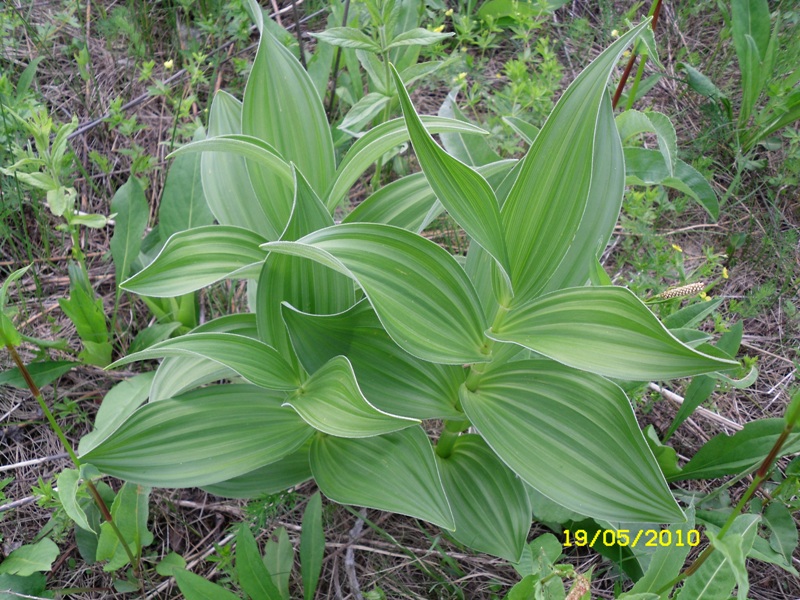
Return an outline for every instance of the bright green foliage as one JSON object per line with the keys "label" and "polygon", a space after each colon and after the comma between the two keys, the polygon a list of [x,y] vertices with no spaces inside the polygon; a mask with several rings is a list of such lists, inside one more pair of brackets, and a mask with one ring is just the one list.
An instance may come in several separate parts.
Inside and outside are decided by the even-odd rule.
{"label": "bright green foliage", "polygon": [[[405,121],[387,121],[364,134],[336,166],[324,111],[311,78],[265,28],[241,108],[230,96],[219,95],[212,110],[212,136],[178,152],[202,151],[202,177],[211,209],[220,223],[175,234],[148,267],[122,285],[137,293],[168,296],[186,293],[227,277],[249,279],[252,314],[222,317],[174,340],[161,341],[116,363],[167,357],[155,374],[148,403],[132,412],[111,434],[98,435],[83,456],[106,473],[148,486],[203,486],[214,493],[242,497],[293,485],[313,477],[323,494],[334,501],[402,513],[440,525],[465,545],[516,561],[524,551],[531,511],[527,488],[582,515],[618,522],[682,522],[684,518],[637,424],[628,397],[609,377],[637,380],[686,376],[734,368],[735,362],[695,350],[671,334],[639,299],[623,288],[587,285],[616,221],[624,187],[624,155],[605,87],[618,59],[648,24],[644,23],[627,32],[586,69],[567,90],[521,162],[497,161],[473,169],[439,148],[430,133],[480,134],[474,126],[444,117],[418,117],[403,87],[403,68],[394,73]],[[340,225],[332,216],[355,181],[387,152],[410,139],[424,171],[379,190]],[[465,263],[417,233],[420,228],[445,209],[473,240]],[[289,562],[288,546],[280,540],[267,546],[267,570],[282,597],[288,588],[274,572]],[[328,41],[365,48],[369,40],[349,32],[328,31]],[[320,540],[313,530],[301,555],[318,572]],[[394,39],[391,54],[431,38],[413,31]],[[419,421],[445,418],[444,431],[435,447]],[[672,136],[666,124],[652,116],[674,167]],[[451,137],[447,144],[472,156],[470,138]],[[195,580],[184,574],[177,579],[188,598]],[[245,378],[251,385],[224,383],[193,389],[213,381]],[[141,391],[129,390],[137,399],[121,404],[126,412],[141,399]],[[313,589],[316,576],[303,570],[304,583]]]}

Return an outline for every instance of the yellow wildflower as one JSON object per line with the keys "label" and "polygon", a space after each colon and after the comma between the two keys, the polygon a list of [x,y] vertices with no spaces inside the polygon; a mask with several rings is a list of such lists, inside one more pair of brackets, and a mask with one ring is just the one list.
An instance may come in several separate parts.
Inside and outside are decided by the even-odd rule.
{"label": "yellow wildflower", "polygon": [[729,273],[727,267],[723,267],[722,273],[722,277],[725,279],[729,279]]}
{"label": "yellow wildflower", "polygon": [[171,59],[163,63],[163,67],[167,70],[172,70],[174,66],[174,61]]}
{"label": "yellow wildflower", "polygon": [[444,28],[444,25],[442,25],[435,27],[433,30],[433,32],[439,33],[443,32]]}
{"label": "yellow wildflower", "polygon": [[613,29],[611,33],[611,36],[615,38],[619,37],[619,33],[617,29]]}
{"label": "yellow wildflower", "polygon": [[709,301],[713,298],[704,292],[701,292],[699,296],[702,300],[707,301]]}
{"label": "yellow wildflower", "polygon": [[673,242],[672,247],[673,249],[678,252],[682,253],[683,251],[683,249],[678,244],[674,244]]}
{"label": "yellow wildflower", "polygon": [[452,8],[445,11],[445,16],[450,17],[453,15],[454,11]]}
{"label": "yellow wildflower", "polygon": [[622,54],[623,57],[629,57],[631,53],[630,52],[629,50],[625,50]]}

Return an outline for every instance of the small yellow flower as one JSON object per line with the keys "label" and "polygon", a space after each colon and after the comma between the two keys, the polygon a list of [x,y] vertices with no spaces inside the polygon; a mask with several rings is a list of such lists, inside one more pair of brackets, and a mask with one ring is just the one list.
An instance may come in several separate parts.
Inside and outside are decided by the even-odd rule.
{"label": "small yellow flower", "polygon": [[172,70],[174,66],[174,61],[171,59],[163,63],[163,67],[167,70]]}
{"label": "small yellow flower", "polygon": [[628,57],[630,56],[630,52],[629,50],[625,50],[622,54],[622,56],[627,58]]}
{"label": "small yellow flower", "polygon": [[678,244],[674,244],[673,242],[672,247],[673,249],[678,252],[682,254],[683,250]]}
{"label": "small yellow flower", "polygon": [[712,300],[712,297],[708,295],[704,292],[701,292],[699,295],[700,298],[705,301],[709,301]]}
{"label": "small yellow flower", "polygon": [[723,267],[722,273],[722,277],[725,279],[729,279],[729,273],[727,267]]}
{"label": "small yellow flower", "polygon": [[462,81],[466,79],[467,74],[466,72],[463,72],[459,73],[456,79],[458,81]]}
{"label": "small yellow flower", "polygon": [[611,33],[611,36],[615,38],[619,37],[619,33],[617,29],[613,29]]}
{"label": "small yellow flower", "polygon": [[496,73],[495,76],[495,78],[499,78],[498,79],[502,78],[502,77],[501,73]]}
{"label": "small yellow flower", "polygon": [[454,11],[452,8],[445,11],[445,16],[450,17],[453,15]]}
{"label": "small yellow flower", "polygon": [[466,46],[462,46],[460,49],[460,50],[462,53],[466,53],[467,52],[467,48]]}
{"label": "small yellow flower", "polygon": [[444,25],[442,25],[435,27],[432,32],[439,33],[443,32],[444,28]]}

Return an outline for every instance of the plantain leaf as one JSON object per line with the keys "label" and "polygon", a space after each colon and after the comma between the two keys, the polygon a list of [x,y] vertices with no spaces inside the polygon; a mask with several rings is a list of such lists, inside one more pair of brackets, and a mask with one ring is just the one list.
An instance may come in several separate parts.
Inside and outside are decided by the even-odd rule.
{"label": "plantain leaf", "polygon": [[77,497],[80,476],[78,470],[74,469],[66,469],[59,474],[57,479],[58,493],[58,497],[66,514],[74,521],[76,526],[82,529],[96,533],[89,523],[85,512],[78,502]]}
{"label": "plantain leaf", "polygon": [[[268,217],[269,211],[263,204],[270,202],[268,197],[258,198],[254,191],[248,174],[246,161],[242,155],[228,151],[220,152],[205,151],[201,155],[201,176],[203,189],[209,208],[219,223],[249,229],[269,239],[277,239],[276,233]],[[208,138],[217,138],[230,134],[241,134],[241,102],[226,92],[221,90],[214,97],[209,114],[208,131]]]}
{"label": "plantain leaf", "polygon": [[606,95],[606,85],[611,72],[622,52],[648,24],[644,22],[622,36],[586,68],[565,91],[523,160],[520,172],[502,208],[502,218],[511,267],[509,273],[514,294],[514,305],[518,306],[539,294],[564,257],[575,236],[585,210],[590,190],[595,150],[606,151],[595,147],[595,136],[599,111]]}
{"label": "plantain leaf", "polygon": [[119,533],[127,543],[136,558],[140,556],[142,548],[152,543],[154,536],[147,528],[149,508],[148,504],[151,490],[147,487],[126,482],[116,495],[110,508],[116,530],[111,527],[111,523],[104,521],[100,526],[100,534],[98,539],[96,555],[97,560],[109,560],[102,569],[108,572],[116,570],[128,564],[130,559],[121,542]]}
{"label": "plantain leaf", "polygon": [[253,231],[233,226],[211,225],[178,233],[169,238],[164,247],[153,262],[120,285],[123,289],[142,295],[160,297],[174,297],[195,291],[225,278],[251,278],[258,272],[258,268],[266,256],[258,246],[267,240]]}
{"label": "plantain leaf", "polygon": [[[41,571],[50,571],[53,563],[59,555],[58,546],[48,538],[44,538],[37,542],[24,545],[10,552],[0,564],[0,574],[6,574],[22,576],[28,576]],[[8,597],[16,597],[15,593]]]}
{"label": "plantain leaf", "polygon": [[[331,213],[342,201],[352,186],[378,157],[407,141],[409,136],[404,120],[400,118],[391,120],[374,127],[357,140],[350,148],[337,169],[334,183],[327,193],[325,204]],[[479,134],[487,134],[483,130],[473,125],[450,119],[422,115],[421,121],[429,133],[455,132]]]}
{"label": "plantain leaf", "polygon": [[127,182],[117,190],[111,203],[111,212],[116,214],[114,233],[110,241],[110,248],[115,268],[115,280],[119,283],[125,280],[129,275],[134,261],[138,256],[143,236],[149,217],[149,206],[143,190],[136,177],[131,176]]}
{"label": "plantain leaf", "polygon": [[156,487],[192,487],[212,484],[239,476],[281,459],[301,447],[314,431],[292,410],[281,406],[285,395],[253,386],[235,384],[206,387],[175,398],[149,404],[139,409],[109,437],[81,457],[105,473],[129,481]]}
{"label": "plantain leaf", "polygon": [[237,596],[224,588],[188,571],[177,569],[173,574],[180,590],[184,595],[187,600],[240,600]]}
{"label": "plantain leaf", "polygon": [[436,457],[448,500],[452,509],[456,528],[451,535],[458,541],[477,551],[492,554],[513,562],[519,562],[531,523],[531,508],[522,482],[503,464],[480,436],[471,434],[458,436],[449,458]]}
{"label": "plantain leaf", "polygon": [[602,377],[578,371],[545,359],[510,362],[481,377],[474,392],[462,385],[461,400],[467,416],[497,455],[526,482],[554,501],[581,514],[614,521],[675,522],[684,519],[638,426],[628,399],[619,387]]}
{"label": "plantain leaf", "polygon": [[370,404],[387,413],[419,419],[462,419],[464,414],[455,408],[458,401],[458,388],[465,379],[465,371],[461,366],[437,364],[417,359],[403,350],[388,336],[368,302],[362,301],[354,307],[338,315],[321,316],[302,313],[287,306],[283,309],[283,317],[288,327],[294,348],[307,372],[315,372],[335,356],[346,355],[352,365],[359,387]]}
{"label": "plantain leaf", "polygon": [[232,370],[253,384],[269,389],[280,390],[295,390],[300,384],[299,376],[276,350],[260,341],[239,334],[207,332],[189,334],[162,342],[140,352],[128,355],[109,367],[112,368],[142,360],[171,356],[182,356],[199,357],[211,360]]}
{"label": "plantain leaf", "polygon": [[392,68],[396,86],[405,120],[415,152],[432,190],[457,223],[501,265],[504,271],[508,271],[508,257],[501,224],[498,202],[490,185],[482,176],[465,164],[451,156],[435,143],[425,129],[414,108],[397,71]]}
{"label": "plantain leaf", "polygon": [[590,288],[572,288],[551,293],[509,312],[504,320],[488,334],[495,340],[516,343],[570,366],[610,377],[639,381],[683,377],[738,366],[736,361],[717,358],[700,353],[683,344],[671,334],[633,293],[622,287],[605,286]]}
{"label": "plantain leaf", "polygon": [[412,427],[391,434],[361,439],[338,438],[319,434],[313,440],[311,450],[311,468],[320,490],[329,498],[338,503],[359,505],[398,513],[422,519],[452,531],[455,525],[438,470],[430,442],[421,427]]}
{"label": "plantain leaf", "polygon": [[482,310],[476,293],[463,270],[446,250],[426,239],[401,229],[383,225],[354,223],[325,228],[302,238],[297,242],[274,242],[261,246],[266,250],[310,258],[354,279],[364,291],[387,332],[400,347],[418,358],[446,364],[459,364],[486,361],[488,351],[483,334],[485,326]]}
{"label": "plantain leaf", "polygon": [[383,412],[371,405],[361,393],[350,363],[344,355],[332,359],[317,371],[296,391],[283,403],[294,408],[303,419],[314,428],[330,435],[349,438],[363,438],[392,432],[420,423],[417,420],[399,417]]}
{"label": "plantain leaf", "polygon": [[252,600],[282,600],[282,597],[263,561],[256,542],[247,524],[241,523],[236,539],[236,571],[242,588]]}

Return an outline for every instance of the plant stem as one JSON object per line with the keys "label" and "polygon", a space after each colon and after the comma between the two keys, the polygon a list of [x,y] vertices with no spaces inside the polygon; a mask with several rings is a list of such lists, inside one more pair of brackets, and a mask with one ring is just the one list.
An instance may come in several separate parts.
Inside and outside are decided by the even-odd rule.
{"label": "plant stem", "polygon": [[[637,55],[634,46],[627,64],[612,99],[612,108],[616,108],[623,90],[631,73]],[[651,28],[654,32],[659,18],[662,0],[655,0],[649,11],[648,16],[652,17]]]}
{"label": "plant stem", "polygon": [[[337,46],[336,51],[333,68],[333,75],[331,93],[328,109],[328,115],[332,120],[336,94],[336,86],[338,78],[342,48]],[[350,3],[350,0],[345,0],[342,27],[346,27],[347,23]]]}
{"label": "plant stem", "polygon": [[[80,468],[81,462],[52,413],[45,402],[41,392],[13,345],[6,344],[7,349],[33,396],[34,396],[53,430],[64,447],[69,457],[76,468]],[[108,508],[91,480],[87,479],[85,481],[88,489],[101,513],[112,529],[119,540],[129,559],[135,574],[138,578],[139,572],[139,566],[127,542],[114,521]]]}
{"label": "plant stem", "polygon": [[442,458],[448,458],[452,453],[453,448],[460,434],[470,426],[470,422],[466,420],[452,420],[446,421],[435,448],[436,454]]}
{"label": "plant stem", "polygon": [[[721,539],[729,530],[735,520],[743,511],[746,505],[756,493],[769,474],[772,466],[778,456],[781,449],[792,430],[792,425],[787,424],[777,440],[757,471],[752,482],[718,533],[717,540]],[[697,571],[714,551],[714,546],[709,545],[691,565],[665,586],[655,593],[660,595],[671,589],[676,585]]]}

